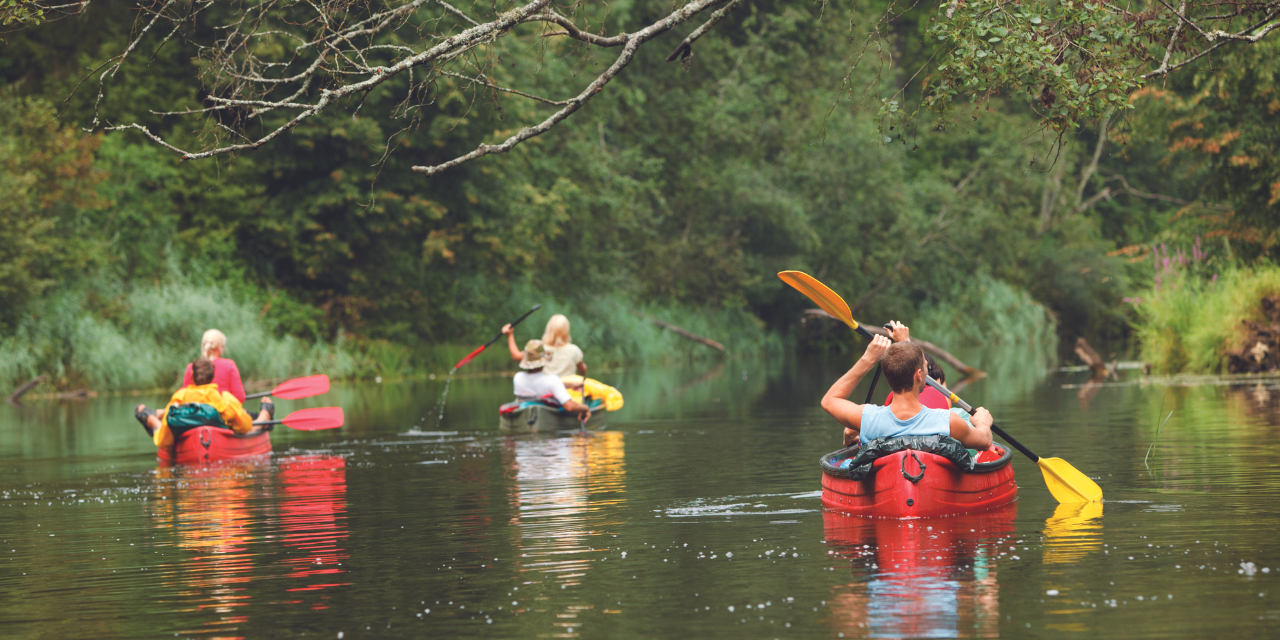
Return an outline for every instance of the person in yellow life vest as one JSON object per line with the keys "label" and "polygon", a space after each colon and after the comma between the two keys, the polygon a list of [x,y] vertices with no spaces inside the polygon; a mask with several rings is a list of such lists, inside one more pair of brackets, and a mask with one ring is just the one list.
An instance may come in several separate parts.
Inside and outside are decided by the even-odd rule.
{"label": "person in yellow life vest", "polygon": [[[192,363],[192,383],[176,391],[165,409],[158,412],[149,411],[144,404],[135,408],[135,415],[145,428],[157,447],[173,446],[176,437],[190,429],[200,426],[215,426],[229,429],[241,435],[270,430],[270,425],[255,426],[252,418],[244,409],[240,401],[229,392],[219,390],[218,385],[213,382],[215,370],[214,363],[203,357]],[[264,398],[260,405],[260,411],[257,419],[261,421],[271,420],[274,410],[274,404]]]}

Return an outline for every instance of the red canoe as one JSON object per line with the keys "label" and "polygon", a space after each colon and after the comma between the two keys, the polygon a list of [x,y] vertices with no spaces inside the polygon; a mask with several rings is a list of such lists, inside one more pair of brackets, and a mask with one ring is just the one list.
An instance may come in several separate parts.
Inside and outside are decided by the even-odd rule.
{"label": "red canoe", "polygon": [[159,462],[163,465],[197,465],[220,461],[246,459],[270,454],[272,450],[269,433],[264,431],[249,435],[239,435],[228,429],[209,426],[195,427],[177,437],[173,447],[164,447],[157,450]]}
{"label": "red canoe", "polygon": [[[994,460],[984,465],[995,468],[980,472],[965,472],[947,458],[931,453],[907,450],[880,457],[873,462],[873,471],[860,481],[823,472],[822,502],[825,507],[857,515],[887,518],[923,518],[955,515],[985,511],[1013,502],[1017,496],[1017,488],[1008,450],[995,444],[992,452],[985,452],[978,461]],[[921,477],[917,457],[925,468]],[[919,478],[913,482],[907,475]]]}

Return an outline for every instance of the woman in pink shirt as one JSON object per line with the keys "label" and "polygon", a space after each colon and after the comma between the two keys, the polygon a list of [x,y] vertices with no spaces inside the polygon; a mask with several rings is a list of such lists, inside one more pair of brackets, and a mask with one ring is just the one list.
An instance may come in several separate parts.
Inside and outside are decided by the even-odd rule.
{"label": "woman in pink shirt", "polygon": [[[201,348],[202,355],[212,361],[215,369],[213,382],[218,385],[218,390],[228,392],[243,403],[246,395],[239,370],[234,361],[222,357],[226,344],[226,337],[222,332],[216,329],[210,329],[203,334]],[[188,364],[185,371],[183,383],[184,387],[192,384],[192,366]]]}

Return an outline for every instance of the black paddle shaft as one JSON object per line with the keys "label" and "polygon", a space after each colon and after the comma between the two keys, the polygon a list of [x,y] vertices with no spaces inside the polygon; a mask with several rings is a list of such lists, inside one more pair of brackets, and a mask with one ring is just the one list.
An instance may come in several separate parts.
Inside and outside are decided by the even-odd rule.
{"label": "black paddle shaft", "polygon": [[[877,363],[876,369],[870,386],[868,390],[864,404],[871,404],[876,387],[881,375],[881,367],[880,363]],[[871,335],[869,331],[864,329],[862,330],[867,336]],[[883,327],[887,330],[891,327],[887,324]]]}
{"label": "black paddle shaft", "polygon": [[[535,304],[531,309],[516,320],[514,322],[510,323],[513,328],[542,307],[542,304]],[[495,337],[486,343],[482,349],[486,349],[501,338],[504,334],[500,332]]]}
{"label": "black paddle shaft", "polygon": [[[1038,461],[1040,457],[1009,435],[1002,429],[993,423],[991,427],[992,432],[1034,461]],[[929,377],[926,382],[934,388],[953,400],[960,408],[971,414],[974,412],[973,406],[959,398],[956,394],[952,393],[931,377]]]}

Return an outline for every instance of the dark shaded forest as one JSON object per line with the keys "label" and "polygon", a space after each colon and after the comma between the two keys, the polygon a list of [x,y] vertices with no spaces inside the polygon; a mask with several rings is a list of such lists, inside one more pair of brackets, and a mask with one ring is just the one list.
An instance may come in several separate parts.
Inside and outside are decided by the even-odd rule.
{"label": "dark shaded forest", "polygon": [[[425,177],[410,167],[444,162],[547,116],[555,107],[454,75],[434,76],[412,106],[394,79],[250,151],[187,162],[136,131],[104,131],[104,125],[137,123],[185,148],[233,135],[260,135],[286,116],[225,110],[203,119],[155,113],[206,107],[217,88],[202,82],[200,41],[241,9],[221,4],[168,39],[160,29],[142,37],[131,62],[100,84],[103,65],[138,39],[140,14],[131,2],[92,2],[79,14],[7,31],[0,46],[0,173],[7,195],[0,209],[0,381],[11,386],[44,372],[60,387],[137,388],[168,384],[208,325],[221,324],[245,375],[264,378],[321,369],[353,377],[442,370],[448,346],[480,342],[536,301],[571,315],[577,341],[611,363],[695,356],[702,352],[648,326],[641,317],[659,317],[721,341],[738,354],[796,344],[807,349],[849,349],[850,337],[800,321],[809,303],[774,277],[781,269],[805,269],[846,296],[858,317],[873,324],[901,318],[939,344],[1088,340],[1124,346],[1152,316],[1142,310],[1160,289],[1161,251],[1197,251],[1194,277],[1209,281],[1230,270],[1268,268],[1276,258],[1279,182],[1275,39],[1234,46],[1114,99],[1096,117],[1050,118],[1051,98],[978,85],[958,92],[945,109],[920,109],[938,96],[938,60],[957,51],[930,31],[946,6],[921,6],[900,14],[881,1],[849,7],[761,0],[743,2],[681,61],[663,59],[694,24],[638,50],[632,64],[570,119],[512,149]],[[565,80],[599,72],[609,59],[533,28],[519,27],[479,52],[492,83],[559,100],[578,90]],[[609,34],[669,13],[662,3],[626,1],[584,10]],[[432,21],[458,19],[434,4],[423,6]],[[476,15],[494,15],[495,7],[457,5]]]}

